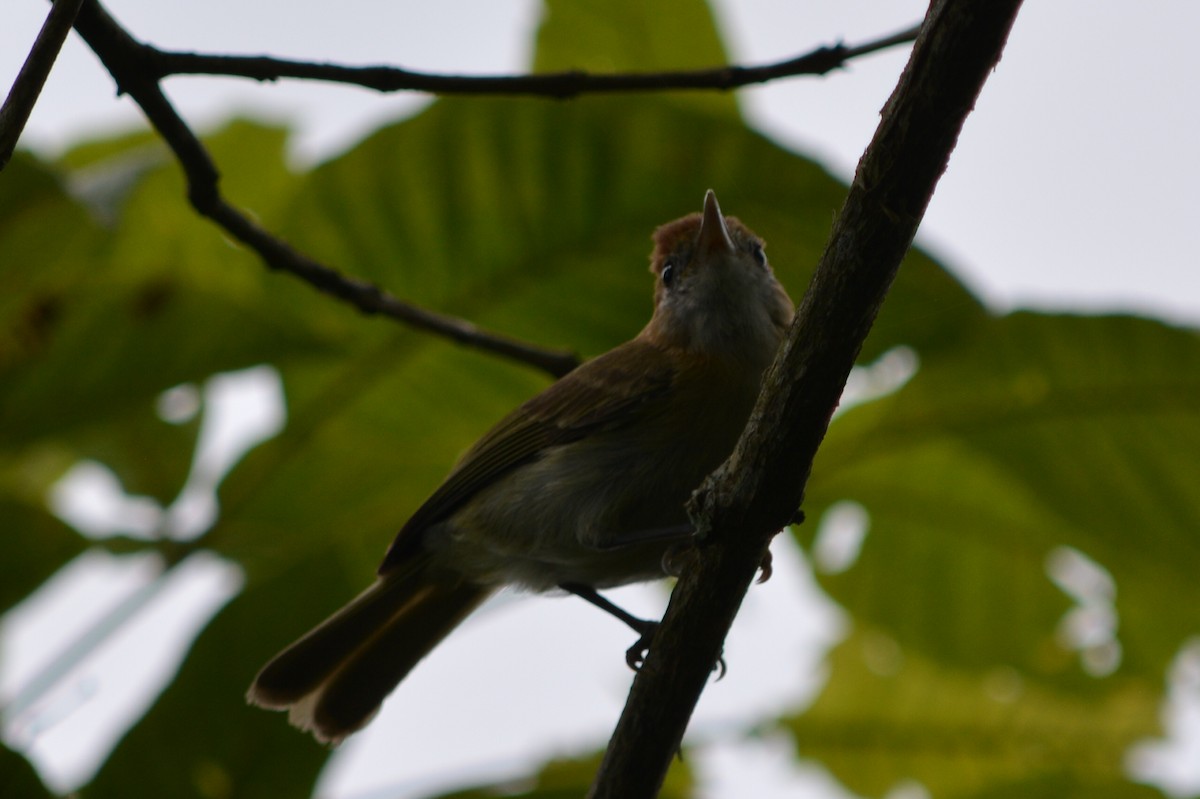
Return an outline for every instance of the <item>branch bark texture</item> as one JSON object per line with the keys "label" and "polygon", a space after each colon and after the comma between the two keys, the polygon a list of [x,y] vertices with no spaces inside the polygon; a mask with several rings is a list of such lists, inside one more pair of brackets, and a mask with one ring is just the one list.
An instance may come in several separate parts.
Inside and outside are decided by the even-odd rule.
{"label": "branch bark texture", "polygon": [[523,75],[449,75],[414,71],[392,66],[351,66],[258,56],[245,56],[166,51],[149,48],[155,77],[191,74],[238,76],[267,82],[287,78],[317,80],[359,86],[381,92],[414,91],[446,95],[518,95],[568,99],[584,94],[681,90],[726,90],[801,75],[822,75],[844,66],[849,60],[913,41],[920,27],[914,27],[857,45],[836,44],[820,47],[804,54],[781,61],[759,65],[728,65],[707,69],[654,72],[597,74],[581,70]]}
{"label": "branch bark texture", "polygon": [[54,63],[78,13],[83,0],[57,0],[51,9],[0,111],[0,171],[7,165]]}
{"label": "branch bark texture", "polygon": [[595,799],[638,799],[656,796],[741,602],[775,532],[787,524],[801,500],[811,467],[851,368],[908,249],[968,113],[1000,56],[1021,0],[934,0],[899,84],[884,109],[880,126],[861,160],[844,205],[788,337],[767,376],[756,409],[733,454],[694,494],[689,509],[703,540],[676,587],[654,645],[636,679],[589,795]]}

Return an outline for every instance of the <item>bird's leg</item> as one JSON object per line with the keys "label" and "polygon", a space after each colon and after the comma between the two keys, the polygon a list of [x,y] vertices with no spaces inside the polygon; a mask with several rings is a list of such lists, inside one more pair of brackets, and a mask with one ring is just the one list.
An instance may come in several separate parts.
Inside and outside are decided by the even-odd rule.
{"label": "bird's leg", "polygon": [[618,619],[638,633],[640,637],[626,652],[626,661],[631,669],[638,670],[644,660],[654,636],[659,626],[659,622],[638,618],[598,593],[593,587],[584,584],[567,582],[560,584],[560,588],[583,599]]}
{"label": "bird's leg", "polygon": [[[676,526],[637,531],[626,535],[608,537],[596,548],[603,550],[614,549],[652,541],[675,542],[665,552],[663,558],[663,570],[669,575],[678,577],[682,573],[687,556],[694,543],[695,530],[689,523]],[[660,624],[656,621],[640,619],[599,594],[593,587],[580,583],[565,582],[560,584],[560,588],[583,599],[620,620],[640,635],[639,639],[626,651],[626,661],[631,669],[638,670],[642,664]],[[759,583],[766,582],[772,575],[772,554],[768,549],[761,560]],[[798,509],[790,520],[788,524],[801,524],[805,518],[804,512]],[[719,672],[718,679],[725,675],[726,665],[722,655],[716,667]]]}
{"label": "bird's leg", "polygon": [[[601,595],[593,587],[579,583],[561,583],[560,588],[583,599],[620,620],[640,635],[639,639],[626,651],[626,664],[633,670],[639,670],[660,626],[660,622],[638,618]],[[717,679],[722,679],[727,669],[722,655],[714,668],[719,671]]]}

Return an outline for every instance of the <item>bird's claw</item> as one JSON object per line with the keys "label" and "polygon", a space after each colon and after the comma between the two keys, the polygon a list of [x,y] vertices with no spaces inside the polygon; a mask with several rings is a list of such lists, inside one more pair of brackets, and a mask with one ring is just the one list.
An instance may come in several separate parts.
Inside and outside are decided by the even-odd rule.
{"label": "bird's claw", "polygon": [[[645,621],[641,622],[641,626],[635,626],[634,620],[623,618],[624,621],[640,633],[640,637],[626,652],[626,663],[633,671],[638,671],[643,665],[660,623]],[[692,539],[675,543],[666,549],[662,558],[662,569],[668,576],[680,577],[697,555],[695,543]],[[759,576],[756,582],[760,584],[767,582],[773,576],[773,555],[769,549],[764,552],[759,565]],[[727,666],[722,653],[713,669],[718,672],[717,680],[722,679],[727,672]],[[797,509],[788,524],[800,524],[806,519],[803,510]]]}
{"label": "bird's claw", "polygon": [[[767,582],[773,574],[773,556],[769,549],[764,554],[759,567],[761,573],[756,582],[760,584]],[[801,509],[797,509],[789,521],[789,525],[797,525],[803,523],[805,519],[805,512]]]}
{"label": "bird's claw", "polygon": [[[626,650],[626,662],[631,670],[640,671],[659,628],[660,622],[645,621],[639,637],[635,643]],[[716,679],[720,681],[727,672],[727,666],[722,652],[712,670],[719,672]]]}
{"label": "bird's claw", "polygon": [[760,584],[764,583],[770,579],[773,573],[773,557],[771,552],[768,548],[764,553],[759,566],[760,575],[756,582]]}
{"label": "bird's claw", "polygon": [[626,662],[630,669],[639,671],[644,662],[659,626],[658,622],[646,621],[637,640],[626,652]]}
{"label": "bird's claw", "polygon": [[662,557],[661,564],[664,574],[671,577],[679,578],[690,568],[692,568],[698,556],[695,541],[690,540],[676,543],[666,549]]}

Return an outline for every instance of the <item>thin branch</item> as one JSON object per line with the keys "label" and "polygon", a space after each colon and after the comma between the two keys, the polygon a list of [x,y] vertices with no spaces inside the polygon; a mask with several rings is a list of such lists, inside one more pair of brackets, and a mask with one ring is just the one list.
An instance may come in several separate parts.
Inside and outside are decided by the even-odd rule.
{"label": "thin branch", "polygon": [[154,51],[131,37],[95,0],[86,0],[75,22],[76,30],[96,54],[117,83],[119,93],[127,94],[137,103],[179,161],[185,173],[189,201],[197,212],[221,226],[229,235],[255,251],[268,267],[292,274],[321,291],[350,304],[365,314],[378,314],[442,336],[459,343],[529,364],[558,377],[577,366],[578,358],[572,353],[541,348],[476,326],[465,320],[427,310],[403,301],[374,284],[348,277],[296,250],[286,242],[267,231],[224,199],[219,190],[219,172],[206,149],[162,92],[153,65]]}
{"label": "thin branch", "polygon": [[0,171],[7,166],[39,95],[77,15],[83,0],[56,0],[0,110]]}
{"label": "thin branch", "polygon": [[821,47],[797,57],[758,66],[731,65],[697,70],[633,73],[592,74],[581,70],[528,75],[469,76],[424,73],[390,66],[350,66],[256,56],[211,55],[188,52],[164,51],[142,44],[156,78],[188,74],[235,76],[270,82],[284,78],[325,81],[360,86],[381,92],[416,91],[442,95],[460,94],[483,95],[491,94],[540,96],[561,99],[571,98],[587,93],[637,92],[675,90],[726,90],[800,75],[824,75],[855,58],[914,41],[920,25],[857,46],[838,44]]}
{"label": "thin branch", "polygon": [[854,361],[908,249],[963,124],[986,79],[998,61],[1021,0],[934,0],[901,80],[885,108],[879,128],[863,156],[844,205],[788,337],[767,376],[751,421],[730,458],[698,490],[688,506],[698,530],[708,533],[679,581],[654,644],[638,675],[589,795],[597,799],[648,799],[656,795],[741,602],[774,533],[789,522],[803,494],[813,460]]}

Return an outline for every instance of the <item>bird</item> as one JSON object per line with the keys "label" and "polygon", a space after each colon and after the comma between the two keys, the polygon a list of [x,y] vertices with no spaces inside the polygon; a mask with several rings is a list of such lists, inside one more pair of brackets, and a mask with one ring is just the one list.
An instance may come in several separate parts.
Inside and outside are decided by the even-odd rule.
{"label": "bird", "polygon": [[507,585],[537,594],[565,590],[607,609],[644,634],[626,656],[633,666],[653,624],[629,615],[597,593],[602,589],[664,577],[667,552],[694,534],[684,505],[693,491],[731,453],[750,415],[764,375],[793,318],[794,306],[766,259],[763,241],[735,217],[723,216],[714,191],[707,191],[702,210],[657,227],[649,265],[655,284],[651,319],[633,339],[580,365],[504,417],[463,454],[442,483],[405,523],[386,552],[373,583],[349,603],[270,660],[256,676],[246,696],[251,705],[288,712],[291,724],[334,746],[372,720],[385,699],[427,653],[491,595]]}

